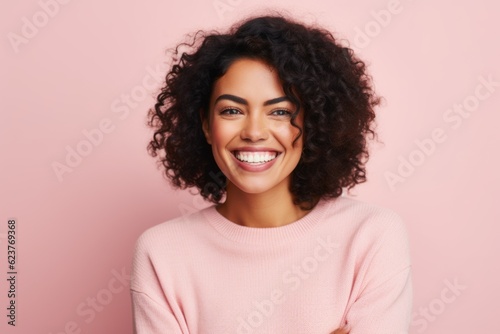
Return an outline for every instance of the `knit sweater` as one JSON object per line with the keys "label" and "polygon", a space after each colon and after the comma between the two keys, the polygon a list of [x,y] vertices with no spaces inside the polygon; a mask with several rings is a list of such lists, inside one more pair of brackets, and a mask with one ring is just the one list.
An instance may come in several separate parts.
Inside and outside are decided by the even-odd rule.
{"label": "knit sweater", "polygon": [[340,197],[333,199],[320,201],[313,210],[297,221],[280,227],[261,228],[242,226],[228,220],[217,211],[214,206],[148,228],[136,241],[130,284],[133,309],[134,332],[138,334],[279,334],[283,333],[328,334],[347,322],[351,327],[351,334],[408,334],[412,304],[411,268],[407,230],[400,216],[389,209],[348,197]]}

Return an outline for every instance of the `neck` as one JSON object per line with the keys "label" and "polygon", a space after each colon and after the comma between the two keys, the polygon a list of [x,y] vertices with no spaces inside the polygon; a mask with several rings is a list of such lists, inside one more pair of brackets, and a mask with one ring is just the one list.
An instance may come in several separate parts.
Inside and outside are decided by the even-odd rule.
{"label": "neck", "polygon": [[262,228],[269,227],[277,227],[289,224],[305,216],[309,211],[302,210],[299,206],[293,203],[293,197],[288,188],[284,191],[283,189],[272,189],[264,193],[255,194],[251,194],[243,192],[228,181],[226,201],[217,207],[218,212],[231,221],[239,225],[251,227],[258,227]]}

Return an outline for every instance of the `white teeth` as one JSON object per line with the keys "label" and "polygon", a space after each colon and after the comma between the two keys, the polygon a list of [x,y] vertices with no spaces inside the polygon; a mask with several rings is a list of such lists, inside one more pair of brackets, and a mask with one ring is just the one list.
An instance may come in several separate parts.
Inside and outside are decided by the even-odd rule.
{"label": "white teeth", "polygon": [[277,153],[275,152],[253,152],[237,151],[235,155],[237,159],[241,161],[250,163],[259,164],[271,161],[277,157]]}

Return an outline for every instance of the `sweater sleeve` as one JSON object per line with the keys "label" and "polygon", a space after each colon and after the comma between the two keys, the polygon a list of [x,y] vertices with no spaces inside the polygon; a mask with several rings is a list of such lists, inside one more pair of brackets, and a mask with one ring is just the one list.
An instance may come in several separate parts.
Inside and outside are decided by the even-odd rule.
{"label": "sweater sleeve", "polygon": [[157,275],[156,260],[151,256],[158,251],[153,234],[148,230],[137,240],[134,252],[131,275],[130,289],[132,305],[134,334],[188,334],[186,327],[179,323],[179,318],[183,316],[175,313],[171,307]]}
{"label": "sweater sleeve", "polygon": [[134,334],[181,334],[183,333],[177,321],[171,312],[163,306],[151,298],[147,294],[137,291],[131,290],[132,303],[133,309],[133,322]]}
{"label": "sweater sleeve", "polygon": [[361,274],[356,283],[357,293],[354,301],[348,310],[346,316],[346,321],[351,327],[351,334],[407,334],[409,330],[412,307],[412,282],[408,235],[401,219],[398,215],[397,217],[382,235],[375,240],[367,253],[362,267]]}

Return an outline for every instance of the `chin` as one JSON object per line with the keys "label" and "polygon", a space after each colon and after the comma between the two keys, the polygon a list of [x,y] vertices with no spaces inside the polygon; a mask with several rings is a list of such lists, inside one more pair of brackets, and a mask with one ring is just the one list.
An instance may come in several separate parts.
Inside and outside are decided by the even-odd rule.
{"label": "chin", "polygon": [[278,182],[272,182],[264,180],[257,178],[251,178],[246,180],[230,180],[234,187],[235,188],[244,193],[253,195],[264,194],[274,190],[278,190],[280,189],[288,192],[288,187],[285,188],[284,185],[288,184],[287,180],[283,180]]}

